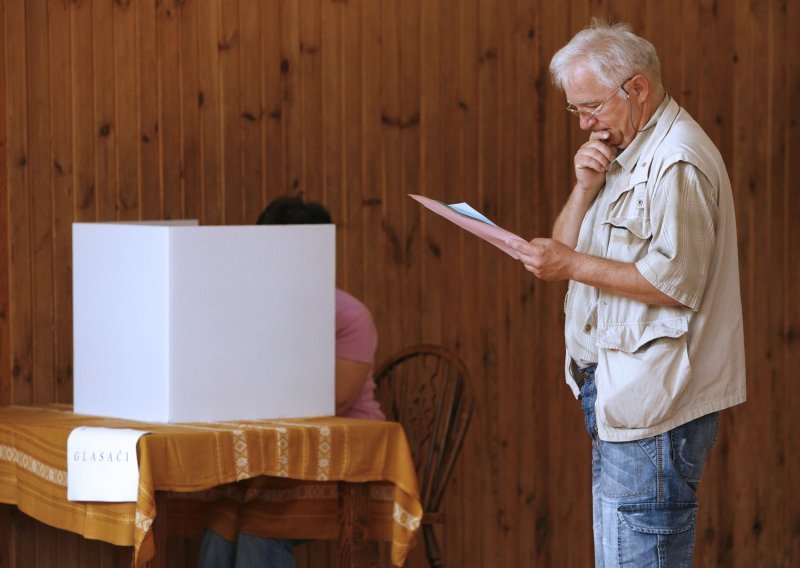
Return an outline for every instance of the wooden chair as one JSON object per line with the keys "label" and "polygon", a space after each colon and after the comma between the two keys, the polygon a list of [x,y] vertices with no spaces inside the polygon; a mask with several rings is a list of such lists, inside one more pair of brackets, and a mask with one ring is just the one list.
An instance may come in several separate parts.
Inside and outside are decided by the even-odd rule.
{"label": "wooden chair", "polygon": [[430,345],[416,345],[407,348],[389,358],[375,371],[376,395],[387,418],[401,423],[405,429],[418,476],[422,504],[424,512],[422,527],[426,556],[430,567],[435,568],[444,566],[433,525],[444,522],[440,507],[452,470],[460,451],[471,418],[473,403],[467,392],[468,373],[464,365],[455,353],[443,347]]}

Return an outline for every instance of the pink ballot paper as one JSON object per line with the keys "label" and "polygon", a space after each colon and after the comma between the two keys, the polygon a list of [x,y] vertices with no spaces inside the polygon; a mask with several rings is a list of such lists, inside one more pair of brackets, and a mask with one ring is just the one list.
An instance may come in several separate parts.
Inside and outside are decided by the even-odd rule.
{"label": "pink ballot paper", "polygon": [[508,242],[515,241],[527,242],[526,240],[496,225],[480,213],[465,203],[447,204],[420,195],[410,194],[408,195],[432,211],[444,217],[457,225],[494,245],[508,254],[515,259],[519,259],[517,252],[505,244]]}

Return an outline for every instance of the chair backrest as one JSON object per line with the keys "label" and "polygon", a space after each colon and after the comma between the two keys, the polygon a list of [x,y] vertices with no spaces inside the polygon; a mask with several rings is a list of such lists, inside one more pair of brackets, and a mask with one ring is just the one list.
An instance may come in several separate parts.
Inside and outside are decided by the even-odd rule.
{"label": "chair backrest", "polygon": [[471,417],[473,405],[466,388],[469,379],[465,366],[455,353],[443,347],[430,345],[416,345],[407,348],[389,358],[375,371],[376,395],[387,418],[401,423],[406,432],[419,480],[422,505],[425,513],[437,513],[452,470],[461,448]]}

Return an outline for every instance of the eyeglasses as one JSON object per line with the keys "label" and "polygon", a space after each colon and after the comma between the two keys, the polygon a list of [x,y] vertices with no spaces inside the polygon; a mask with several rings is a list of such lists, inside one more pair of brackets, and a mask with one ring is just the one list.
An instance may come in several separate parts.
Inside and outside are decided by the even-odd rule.
{"label": "eyeglasses", "polygon": [[625,84],[630,81],[634,77],[632,77],[624,81],[619,87],[618,87],[605,99],[591,110],[582,110],[573,104],[567,104],[566,110],[580,118],[585,118],[588,120],[595,118],[603,109],[605,104],[621,89],[627,93],[624,88]]}

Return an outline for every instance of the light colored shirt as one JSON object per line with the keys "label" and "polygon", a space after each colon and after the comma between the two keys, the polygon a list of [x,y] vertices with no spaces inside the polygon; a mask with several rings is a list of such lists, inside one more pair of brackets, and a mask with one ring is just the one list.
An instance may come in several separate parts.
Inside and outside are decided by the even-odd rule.
{"label": "light colored shirt", "polygon": [[654,306],[571,281],[565,303],[566,377],[577,397],[579,388],[570,374],[570,357],[580,365],[596,363],[598,433],[603,440],[618,441],[634,440],[662,433],[702,415],[745,401],[745,369],[735,220],[730,183],[720,154],[695,121],[668,96],[642,131],[614,161],[606,177],[606,183],[583,220],[576,249],[581,253],[635,264],[639,271],[653,286],[683,305],[679,306]]}

